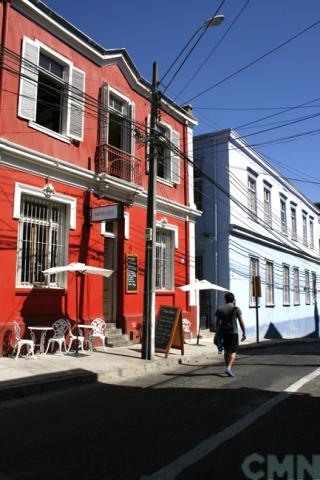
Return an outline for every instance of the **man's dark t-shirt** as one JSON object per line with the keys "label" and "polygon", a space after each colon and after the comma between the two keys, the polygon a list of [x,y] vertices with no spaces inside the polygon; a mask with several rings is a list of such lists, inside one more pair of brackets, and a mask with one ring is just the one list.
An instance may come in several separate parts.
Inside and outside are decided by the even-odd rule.
{"label": "man's dark t-shirt", "polygon": [[227,333],[238,334],[238,330],[237,319],[239,319],[242,314],[241,310],[232,303],[228,303],[218,308],[215,315],[220,321],[221,334]]}

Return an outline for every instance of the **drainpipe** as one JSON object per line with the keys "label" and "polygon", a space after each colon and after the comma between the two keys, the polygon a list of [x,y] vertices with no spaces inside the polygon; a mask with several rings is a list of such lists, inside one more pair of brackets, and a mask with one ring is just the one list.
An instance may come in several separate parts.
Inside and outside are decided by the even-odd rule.
{"label": "drainpipe", "polygon": [[4,74],[4,63],[5,49],[7,42],[8,27],[9,19],[9,12],[11,0],[2,0],[3,6],[3,15],[1,29],[1,37],[0,72],[0,126],[2,123],[2,116],[1,114],[3,110],[2,107],[3,102]]}

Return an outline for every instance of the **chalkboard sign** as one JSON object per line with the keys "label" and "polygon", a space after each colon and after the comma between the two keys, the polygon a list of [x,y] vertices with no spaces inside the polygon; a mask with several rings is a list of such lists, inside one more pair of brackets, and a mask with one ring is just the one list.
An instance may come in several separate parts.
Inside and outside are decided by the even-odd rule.
{"label": "chalkboard sign", "polygon": [[159,352],[165,352],[167,357],[171,348],[181,349],[182,355],[184,354],[184,345],[181,310],[179,307],[167,306],[160,306],[157,318],[155,330],[155,350]]}
{"label": "chalkboard sign", "polygon": [[138,291],[138,259],[137,255],[128,254],[126,258],[126,293],[137,293]]}

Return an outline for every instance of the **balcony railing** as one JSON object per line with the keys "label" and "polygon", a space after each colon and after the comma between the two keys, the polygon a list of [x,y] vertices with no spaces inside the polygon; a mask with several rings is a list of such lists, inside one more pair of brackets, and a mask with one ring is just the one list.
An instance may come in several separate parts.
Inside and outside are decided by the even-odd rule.
{"label": "balcony railing", "polygon": [[110,175],[127,181],[137,185],[142,185],[141,161],[126,152],[107,144],[103,144],[97,148],[96,161],[96,169],[97,173],[106,173]]}

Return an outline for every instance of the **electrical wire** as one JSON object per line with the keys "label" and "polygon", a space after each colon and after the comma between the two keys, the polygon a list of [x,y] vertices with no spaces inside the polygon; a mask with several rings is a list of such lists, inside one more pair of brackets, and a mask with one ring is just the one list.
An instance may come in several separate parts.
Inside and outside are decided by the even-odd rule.
{"label": "electrical wire", "polygon": [[310,25],[304,29],[280,44],[254,60],[232,73],[223,79],[219,81],[187,100],[186,103],[189,103],[215,88],[252,66],[256,64],[263,59],[282,48],[291,42],[320,24],[320,20],[317,21]]}
{"label": "electrical wire", "polygon": [[[208,24],[203,27],[200,29],[204,28],[203,32],[200,35],[198,39],[188,52],[178,68],[177,69],[170,80],[165,87],[163,93],[167,92],[166,91],[170,86],[183,66],[202,38],[203,37],[210,26],[210,23],[206,23]],[[214,18],[218,13],[225,2],[227,0],[222,0],[220,4],[211,17],[212,18]],[[199,28],[196,33],[194,35],[195,35],[199,32]],[[163,78],[159,81],[162,83]],[[188,44],[189,46],[190,42],[189,40]],[[191,40],[195,37],[193,36],[193,37]]]}
{"label": "electrical wire", "polygon": [[175,100],[180,97],[180,96],[192,82],[200,72],[204,66],[209,60],[222,42],[228,34],[242,14],[248,5],[250,1],[251,0],[247,0],[245,4],[242,7],[240,11],[232,22],[229,27],[216,44],[211,50],[205,59],[196,70],[189,80],[182,88],[174,98],[174,100]]}

